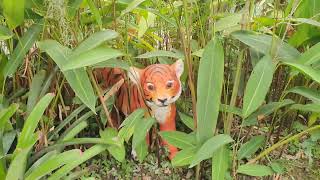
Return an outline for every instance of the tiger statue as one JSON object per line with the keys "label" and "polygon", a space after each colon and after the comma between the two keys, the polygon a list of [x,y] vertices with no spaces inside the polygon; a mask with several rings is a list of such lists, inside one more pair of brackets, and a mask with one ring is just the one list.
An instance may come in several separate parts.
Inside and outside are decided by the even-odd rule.
{"label": "tiger statue", "polygon": [[[176,125],[175,121],[176,115],[176,109],[175,102],[179,97],[181,95],[182,89],[180,78],[184,69],[184,64],[182,60],[177,60],[174,64],[170,65],[164,64],[153,64],[141,69],[134,67],[130,67],[127,74],[122,70],[118,68],[104,68],[99,73],[102,77],[104,87],[110,87],[122,79],[129,77],[128,83],[123,83],[117,92],[115,105],[117,110],[122,112],[126,117],[135,110],[139,108],[143,108],[147,109],[152,117],[154,117],[159,124],[160,131],[176,131]],[[161,144],[168,147],[169,151],[169,159],[172,159],[178,151],[176,147],[167,143],[165,140],[161,140]],[[112,119],[118,119],[114,113],[112,113]],[[118,121],[113,123],[118,127],[120,123]],[[148,139],[147,142],[149,144]]]}

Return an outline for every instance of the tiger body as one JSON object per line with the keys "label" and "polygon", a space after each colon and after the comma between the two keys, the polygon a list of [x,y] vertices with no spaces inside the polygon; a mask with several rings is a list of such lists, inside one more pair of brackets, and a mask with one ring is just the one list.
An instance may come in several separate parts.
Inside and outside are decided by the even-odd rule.
{"label": "tiger body", "polygon": [[[176,109],[175,102],[181,94],[182,89],[180,79],[180,77],[183,71],[183,63],[180,59],[171,65],[163,64],[153,64],[143,69],[139,69],[131,66],[127,75],[123,70],[115,68],[111,69],[107,68],[102,70],[101,74],[104,81],[104,86],[109,87],[128,76],[130,80],[129,82],[122,85],[117,93],[116,105],[117,109],[127,116],[135,110],[139,108],[144,108],[149,110],[151,116],[155,118],[159,124],[160,131],[176,131],[176,126],[175,122],[176,114]],[[178,151],[177,148],[167,143],[166,141],[162,140],[162,145],[168,146],[169,152],[169,158],[172,159]]]}

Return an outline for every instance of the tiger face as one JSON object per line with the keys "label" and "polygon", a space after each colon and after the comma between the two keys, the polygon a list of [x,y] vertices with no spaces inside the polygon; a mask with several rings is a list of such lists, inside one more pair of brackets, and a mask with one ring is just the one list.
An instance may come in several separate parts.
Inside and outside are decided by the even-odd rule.
{"label": "tiger face", "polygon": [[184,67],[182,60],[177,60],[174,64],[170,65],[164,64],[156,64],[148,66],[144,69],[140,69],[133,67],[130,68],[128,75],[131,81],[135,84],[141,87],[146,102],[149,107],[165,107],[174,102],[178,99],[181,93],[182,88],[181,87],[180,76],[182,75]]}

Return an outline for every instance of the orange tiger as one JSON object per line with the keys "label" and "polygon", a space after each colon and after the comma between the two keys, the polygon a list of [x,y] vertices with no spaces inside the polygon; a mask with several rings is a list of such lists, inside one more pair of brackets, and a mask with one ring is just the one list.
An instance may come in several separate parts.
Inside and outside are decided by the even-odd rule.
{"label": "orange tiger", "polygon": [[[175,102],[181,94],[182,89],[180,79],[184,69],[184,65],[182,60],[177,60],[174,64],[170,65],[164,64],[153,64],[143,69],[139,69],[135,67],[130,67],[127,75],[131,81],[122,85],[117,93],[116,106],[118,110],[122,112],[126,116],[138,108],[148,108],[152,116],[156,119],[160,126],[160,131],[175,131],[176,129],[175,119],[176,115],[176,109]],[[111,69],[106,68],[101,71],[104,86],[107,87],[112,85],[122,79],[126,79],[126,75],[123,70],[116,68]],[[162,140],[162,144],[168,146],[169,152],[169,159],[172,159],[178,151],[177,148],[167,143],[166,141]],[[116,119],[113,113],[112,119]]]}

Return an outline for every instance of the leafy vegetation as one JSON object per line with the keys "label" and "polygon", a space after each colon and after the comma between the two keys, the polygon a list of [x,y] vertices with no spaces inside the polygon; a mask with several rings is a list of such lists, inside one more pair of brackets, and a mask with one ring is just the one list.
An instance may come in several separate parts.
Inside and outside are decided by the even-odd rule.
{"label": "leafy vegetation", "polygon": [[[79,179],[87,177],[102,179],[111,178],[130,179],[134,177],[160,179],[244,179],[254,176],[262,179],[299,178],[315,179],[320,176],[319,166],[320,160],[320,88],[320,1],[312,0],[222,0],[202,1],[118,0],[107,1],[97,0],[1,0],[0,5],[0,53],[0,179]],[[157,132],[157,123],[152,117],[144,117],[145,109],[138,109],[123,120],[119,129],[115,129],[110,118],[110,111],[114,104],[114,94],[123,81],[105,90],[97,81],[96,68],[116,67],[126,70],[131,66],[142,67],[156,63],[172,64],[176,59],[183,59],[186,68],[181,78],[183,92],[177,103],[177,131]],[[180,149],[171,162],[166,159],[167,150],[159,145],[159,137]],[[145,139],[147,132],[153,132],[151,146],[147,145]]]}

